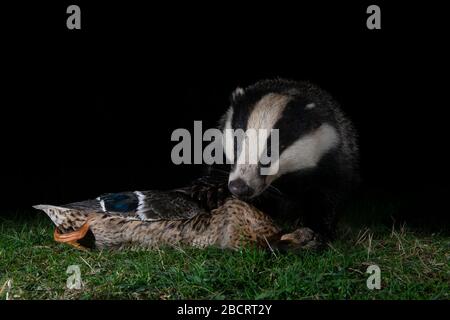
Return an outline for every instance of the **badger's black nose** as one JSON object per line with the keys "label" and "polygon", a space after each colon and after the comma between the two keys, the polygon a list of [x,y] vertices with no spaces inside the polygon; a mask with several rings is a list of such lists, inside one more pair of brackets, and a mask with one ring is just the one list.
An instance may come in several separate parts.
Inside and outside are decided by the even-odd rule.
{"label": "badger's black nose", "polygon": [[245,197],[243,198],[249,197],[254,194],[254,190],[250,187],[248,185],[244,180],[240,179],[236,179],[229,182],[228,187],[230,192],[234,195],[238,197]]}

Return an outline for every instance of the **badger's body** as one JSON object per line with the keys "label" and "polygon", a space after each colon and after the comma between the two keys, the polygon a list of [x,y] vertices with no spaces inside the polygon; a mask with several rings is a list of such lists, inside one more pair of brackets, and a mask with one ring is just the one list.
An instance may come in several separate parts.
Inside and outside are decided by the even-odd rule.
{"label": "badger's body", "polygon": [[[224,148],[227,159],[233,158],[234,162],[229,168],[228,188],[231,193],[238,197],[254,203],[258,208],[274,217],[289,218],[293,224],[299,221],[305,226],[310,227],[325,238],[333,237],[336,219],[336,211],[349,192],[358,180],[358,150],[356,132],[350,120],[345,117],[338,104],[329,94],[311,83],[278,79],[261,81],[244,89],[239,88],[234,91],[231,97],[231,106],[221,120],[221,126],[224,133]],[[275,167],[273,160],[267,167],[272,174],[260,175],[260,164],[236,163],[239,158],[239,150],[245,150],[245,141],[240,148],[233,137],[227,136],[228,129],[268,129],[279,129],[279,156]],[[264,143],[268,149],[271,142],[269,137]],[[257,157],[262,156],[259,150]]]}

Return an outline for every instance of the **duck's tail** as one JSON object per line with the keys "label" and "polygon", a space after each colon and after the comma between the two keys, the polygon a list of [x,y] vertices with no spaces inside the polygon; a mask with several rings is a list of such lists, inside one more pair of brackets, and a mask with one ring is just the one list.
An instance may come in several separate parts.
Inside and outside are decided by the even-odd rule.
{"label": "duck's tail", "polygon": [[77,228],[81,226],[87,218],[87,214],[83,212],[69,208],[59,206],[49,205],[34,205],[33,208],[44,211],[46,213],[56,226],[65,229]]}
{"label": "duck's tail", "polygon": [[[56,226],[54,233],[54,240],[58,242],[67,243],[79,249],[90,248],[95,247],[95,237],[93,237],[89,227],[90,220],[87,213],[75,209],[51,205],[35,205],[33,208],[44,211],[51,219]],[[63,234],[59,231],[63,231]]]}

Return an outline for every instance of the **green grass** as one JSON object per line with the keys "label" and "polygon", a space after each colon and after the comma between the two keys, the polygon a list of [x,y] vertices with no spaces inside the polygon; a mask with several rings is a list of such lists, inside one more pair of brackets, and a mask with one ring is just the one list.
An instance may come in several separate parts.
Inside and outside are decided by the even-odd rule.
{"label": "green grass", "polygon": [[[394,230],[383,227],[369,228],[342,227],[340,240],[333,243],[330,248],[321,253],[305,252],[299,255],[272,253],[257,249],[248,249],[234,252],[211,248],[206,250],[190,248],[168,248],[152,251],[79,251],[68,246],[52,242],[52,223],[42,215],[31,219],[12,218],[7,220],[0,220],[0,299],[19,299],[450,299],[450,238],[442,234],[419,234],[405,228]],[[369,290],[366,285],[367,276],[366,269],[370,264],[377,264],[381,269],[382,288],[378,290]],[[80,265],[83,285],[80,290],[66,288],[67,270],[68,265]]]}

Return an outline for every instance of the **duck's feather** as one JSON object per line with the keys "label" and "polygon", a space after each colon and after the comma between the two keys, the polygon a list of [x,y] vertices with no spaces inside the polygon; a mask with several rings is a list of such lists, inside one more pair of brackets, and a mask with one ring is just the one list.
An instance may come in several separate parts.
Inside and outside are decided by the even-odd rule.
{"label": "duck's feather", "polygon": [[96,215],[104,217],[112,217],[116,216],[130,220],[152,221],[189,219],[202,214],[209,213],[211,208],[204,204],[205,200],[210,203],[216,201],[221,197],[211,196],[217,194],[217,183],[208,177],[203,177],[196,180],[187,187],[165,191],[152,190],[148,191],[140,191],[113,193],[104,194],[94,199],[57,206],[51,205],[38,205],[33,207],[42,210],[47,214],[61,231],[69,231],[80,227],[80,222],[85,221],[88,215]]}
{"label": "duck's feather", "polygon": [[191,218],[175,219],[143,220],[99,212],[93,212],[54,206],[35,206],[35,208],[43,210],[50,216],[57,226],[54,233],[54,239],[59,242],[68,243],[78,248],[120,249],[128,247],[151,248],[163,246],[175,246],[186,245],[198,247],[215,246],[223,248],[236,248],[244,244],[253,243],[259,245],[265,245],[266,238],[271,239],[279,233],[279,229],[270,218],[252,206],[242,201],[235,199],[229,199],[225,204],[209,213],[197,214]]}
{"label": "duck's feather", "polygon": [[94,199],[57,206],[51,205],[38,205],[33,207],[45,211],[56,225],[60,226],[67,217],[67,212],[93,213],[97,213],[113,215],[118,215],[132,219],[147,220],[168,220],[185,219],[190,218],[198,214],[207,212],[182,189],[170,191],[140,191],[105,194]]}

